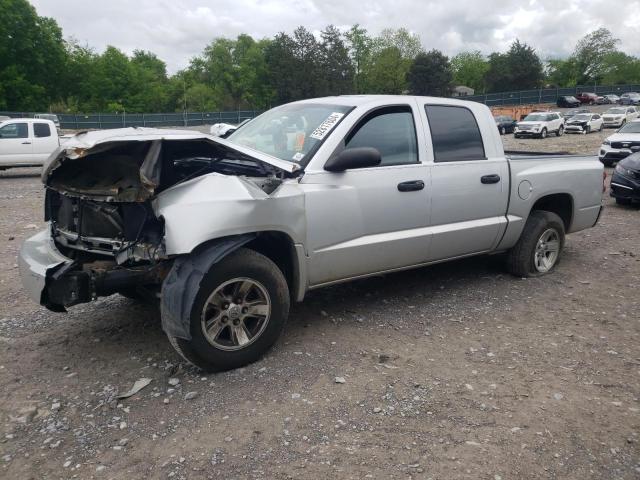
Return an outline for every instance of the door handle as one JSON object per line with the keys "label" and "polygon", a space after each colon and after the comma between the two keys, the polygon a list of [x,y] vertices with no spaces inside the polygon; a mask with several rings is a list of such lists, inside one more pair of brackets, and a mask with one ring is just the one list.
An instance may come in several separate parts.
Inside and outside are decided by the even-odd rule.
{"label": "door handle", "polygon": [[31,142],[29,141],[24,141],[26,142],[22,142],[22,144],[31,144]]}
{"label": "door handle", "polygon": [[481,183],[486,184],[492,184],[500,182],[500,176],[497,174],[492,174],[490,175],[486,175],[481,177]]}
{"label": "door handle", "polygon": [[404,182],[398,184],[397,187],[400,192],[404,192],[417,191],[424,189],[425,185],[423,181],[419,180],[412,181],[408,181]]}

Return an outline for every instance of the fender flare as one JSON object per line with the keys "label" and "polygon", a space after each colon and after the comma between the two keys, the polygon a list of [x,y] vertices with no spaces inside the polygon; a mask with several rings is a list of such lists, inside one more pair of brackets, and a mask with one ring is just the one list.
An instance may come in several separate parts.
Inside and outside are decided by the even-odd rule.
{"label": "fender flare", "polygon": [[162,328],[168,337],[175,337],[191,341],[190,326],[190,314],[202,279],[211,268],[215,264],[256,237],[256,233],[251,233],[215,240],[198,247],[190,254],[181,256],[175,259],[169,273],[162,284],[161,295],[161,314]]}

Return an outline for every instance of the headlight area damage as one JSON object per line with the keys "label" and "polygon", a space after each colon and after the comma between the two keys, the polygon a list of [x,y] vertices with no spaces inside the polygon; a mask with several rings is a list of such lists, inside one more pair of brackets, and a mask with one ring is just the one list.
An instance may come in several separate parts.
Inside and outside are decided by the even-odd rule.
{"label": "headlight area damage", "polygon": [[[218,197],[234,197],[240,204],[257,196],[267,197],[277,189],[285,178],[296,176],[297,166],[198,132],[131,128],[78,134],[52,155],[43,172],[43,181],[46,187],[45,218],[50,224],[51,246],[66,260],[47,265],[40,294],[32,291],[33,296],[40,296],[40,303],[55,311],[102,296],[119,293],[129,296],[156,296],[174,261],[176,252],[167,247],[165,220],[158,199],[164,192],[198,182],[199,177],[214,175],[217,180],[210,185],[218,188],[212,195]],[[26,258],[37,258],[39,254],[33,246],[33,252],[26,252]],[[174,232],[173,244],[179,243],[180,232]],[[32,266],[26,263],[23,267],[34,277]]]}

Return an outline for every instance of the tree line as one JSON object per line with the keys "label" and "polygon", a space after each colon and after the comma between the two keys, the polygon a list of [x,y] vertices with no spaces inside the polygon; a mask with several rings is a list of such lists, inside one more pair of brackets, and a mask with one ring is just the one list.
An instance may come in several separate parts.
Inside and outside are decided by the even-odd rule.
{"label": "tree line", "polygon": [[581,38],[569,58],[542,60],[533,47],[517,40],[504,52],[494,52],[487,56],[478,51],[462,52],[450,58],[438,50],[425,50],[418,36],[405,29],[386,29],[374,36],[358,24],[345,31],[329,25],[317,35],[301,25],[291,33],[282,32],[269,39],[255,39],[245,33],[232,38],[216,38],[181,71],[169,76],[165,63],[152,52],[137,50],[128,55],[111,45],[101,53],[72,39],[66,39],[54,19],[39,16],[27,0],[0,0],[0,110],[54,111],[58,113],[111,112],[209,111],[248,109],[260,110],[291,101],[319,96],[368,93],[448,96],[455,85],[468,86],[481,93],[540,88],[544,86],[567,87],[578,85],[640,83],[640,60],[618,50],[618,41],[608,30],[601,28]]}

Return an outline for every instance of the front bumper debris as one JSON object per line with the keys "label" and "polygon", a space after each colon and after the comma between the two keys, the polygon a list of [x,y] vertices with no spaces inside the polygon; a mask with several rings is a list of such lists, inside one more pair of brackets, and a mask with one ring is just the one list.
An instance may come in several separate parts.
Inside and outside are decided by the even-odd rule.
{"label": "front bumper debris", "polygon": [[88,302],[100,296],[106,296],[123,291],[159,285],[168,272],[172,262],[162,262],[126,268],[120,267],[113,261],[95,261],[91,263],[80,264],[60,253],[51,239],[49,230],[44,230],[24,242],[19,255],[19,267],[23,286],[33,300],[53,311],[65,311],[66,307]]}

